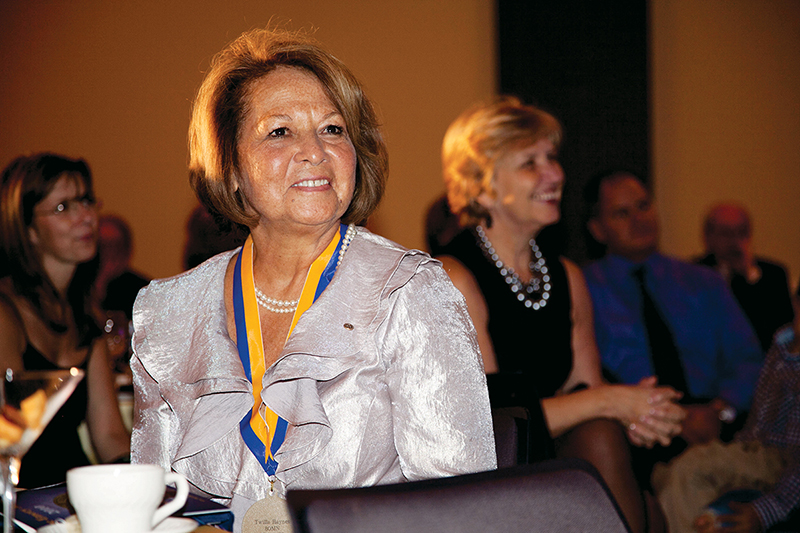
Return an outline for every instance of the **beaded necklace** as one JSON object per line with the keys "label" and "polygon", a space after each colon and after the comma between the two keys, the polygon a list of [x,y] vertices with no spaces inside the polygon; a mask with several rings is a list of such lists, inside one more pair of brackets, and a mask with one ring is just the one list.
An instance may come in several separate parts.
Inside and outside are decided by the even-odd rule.
{"label": "beaded necklace", "polygon": [[528,265],[533,278],[527,283],[522,282],[514,269],[505,265],[499,258],[492,244],[487,237],[482,226],[478,225],[476,231],[479,238],[481,250],[500,272],[511,291],[515,294],[518,301],[523,302],[526,307],[536,310],[546,306],[550,296],[551,280],[545,259],[534,239],[530,239],[529,244],[531,248],[533,260]]}
{"label": "beaded necklace", "polygon": [[255,292],[258,303],[262,307],[270,311],[278,313],[285,313],[294,312],[294,311],[299,303],[299,299],[293,300],[284,300],[274,299],[265,295],[261,290],[255,287]]}

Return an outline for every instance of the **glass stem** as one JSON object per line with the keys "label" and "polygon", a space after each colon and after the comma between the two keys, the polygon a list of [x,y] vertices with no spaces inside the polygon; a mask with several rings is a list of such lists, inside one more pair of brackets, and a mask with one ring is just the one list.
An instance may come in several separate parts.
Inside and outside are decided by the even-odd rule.
{"label": "glass stem", "polygon": [[0,469],[2,470],[3,486],[3,499],[4,533],[13,533],[14,529],[14,525],[13,521],[14,517],[16,501],[16,488],[19,478],[20,459],[16,457],[10,457],[3,454],[0,458]]}

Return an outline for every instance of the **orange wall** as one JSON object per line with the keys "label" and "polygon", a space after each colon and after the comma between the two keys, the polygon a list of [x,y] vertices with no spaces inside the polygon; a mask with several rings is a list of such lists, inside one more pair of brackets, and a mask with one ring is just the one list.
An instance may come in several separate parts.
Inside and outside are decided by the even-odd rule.
{"label": "orange wall", "polygon": [[652,90],[654,174],[657,203],[662,219],[662,248],[675,255],[688,256],[702,252],[700,227],[706,209],[717,201],[733,199],[750,207],[754,220],[754,243],[755,251],[789,264],[793,288],[800,277],[800,1],[787,0],[657,0],[651,2],[652,28]]}
{"label": "orange wall", "polygon": [[[48,149],[86,158],[92,165],[106,210],[119,213],[131,220],[136,236],[135,266],[156,277],[179,272],[185,220],[195,202],[186,180],[186,135],[192,99],[212,55],[247,28],[266,26],[271,18],[292,28],[317,28],[316,36],[363,79],[384,121],[390,152],[391,175],[387,196],[372,223],[379,232],[409,247],[423,247],[423,214],[428,203],[442,191],[438,148],[447,125],[468,104],[491,95],[496,87],[493,0],[413,0],[408,2],[295,0],[287,3],[263,0],[170,2],[47,1],[5,0],[0,3],[0,55],[3,61],[3,80],[0,84],[0,166],[19,153]],[[800,274],[800,2],[789,0],[652,0],[652,45],[653,171],[663,224],[662,243],[665,251],[684,257],[700,252],[699,228],[703,211],[714,201],[730,198],[745,202],[754,212],[756,250],[790,264],[794,284]]]}
{"label": "orange wall", "polygon": [[371,0],[270,2],[265,0],[168,2],[110,2],[102,0],[31,2],[24,0],[0,1],[0,55],[3,61],[3,80],[0,87],[0,166],[20,153],[47,149],[85,157],[93,168],[105,210],[120,213],[133,224],[136,242],[134,265],[152,276],[168,276],[180,271],[185,221],[195,202],[186,174],[186,136],[192,100],[211,56],[244,30],[266,26],[271,19],[294,28],[317,28],[316,36],[363,80],[382,117],[389,148],[391,173],[387,194],[372,223],[379,232],[409,247],[423,247],[423,219],[426,206],[443,190],[438,149],[447,124],[467,105],[492,94],[495,82],[494,5],[488,0],[385,2]]}

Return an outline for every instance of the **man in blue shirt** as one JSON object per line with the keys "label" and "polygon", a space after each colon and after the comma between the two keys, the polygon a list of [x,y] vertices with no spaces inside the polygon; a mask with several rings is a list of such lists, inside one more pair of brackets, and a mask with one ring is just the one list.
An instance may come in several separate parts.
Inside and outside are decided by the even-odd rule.
{"label": "man in blue shirt", "polygon": [[[753,329],[723,280],[714,270],[661,255],[658,251],[659,230],[657,216],[648,191],[637,177],[627,172],[616,172],[596,178],[587,191],[587,200],[594,205],[588,227],[593,237],[607,247],[607,256],[585,268],[586,280],[593,300],[596,336],[604,369],[620,382],[635,383],[655,373],[652,355],[663,344],[673,345],[674,373],[683,375],[669,384],[685,390],[687,415],[681,436],[688,444],[707,442],[720,436],[724,423],[732,422],[749,407],[763,356]],[[646,325],[643,313],[647,299],[656,310],[671,339],[654,343],[652,329]]]}

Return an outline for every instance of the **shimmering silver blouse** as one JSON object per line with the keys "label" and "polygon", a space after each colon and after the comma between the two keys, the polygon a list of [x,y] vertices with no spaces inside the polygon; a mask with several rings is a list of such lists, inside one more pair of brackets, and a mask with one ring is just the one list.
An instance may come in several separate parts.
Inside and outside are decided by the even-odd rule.
{"label": "shimmering silver blouse", "polygon": [[[278,360],[265,372],[261,399],[290,424],[278,456],[277,490],[356,487],[454,475],[496,468],[496,461],[489,402],[477,340],[464,301],[436,260],[421,252],[407,250],[360,227],[331,283],[313,306],[302,315]],[[239,529],[241,516],[253,501],[266,497],[269,486],[266,475],[239,435],[239,421],[252,409],[252,390],[227,329],[223,296],[225,271],[235,251],[218,255],[190,272],[154,282],[140,292],[135,306],[132,366],[135,392],[135,414],[132,447],[133,462],[155,464],[183,473],[194,487],[233,508]]]}

